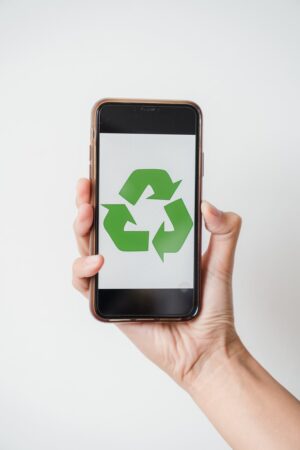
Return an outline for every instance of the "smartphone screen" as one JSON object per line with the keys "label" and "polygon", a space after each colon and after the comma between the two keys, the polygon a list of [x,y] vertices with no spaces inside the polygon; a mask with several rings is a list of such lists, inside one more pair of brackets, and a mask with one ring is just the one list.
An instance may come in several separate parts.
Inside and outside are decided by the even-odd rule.
{"label": "smartphone screen", "polygon": [[128,104],[106,103],[98,110],[97,154],[96,237],[97,252],[104,256],[105,262],[96,280],[96,311],[101,317],[112,319],[132,319],[136,318],[159,319],[183,319],[195,315],[199,307],[199,227],[198,212],[199,194],[199,111],[190,105]]}

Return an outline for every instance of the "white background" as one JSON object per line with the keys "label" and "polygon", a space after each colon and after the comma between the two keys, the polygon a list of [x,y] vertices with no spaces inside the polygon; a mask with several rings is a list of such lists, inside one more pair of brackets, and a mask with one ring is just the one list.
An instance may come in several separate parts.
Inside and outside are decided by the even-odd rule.
{"label": "white background", "polygon": [[[100,204],[126,204],[136,223],[126,222],[125,231],[149,231],[149,244],[148,251],[136,252],[123,252],[118,249],[104,227],[103,222],[109,210],[101,205],[99,211],[99,253],[104,255],[105,263],[98,277],[98,289],[115,288],[129,289],[146,288],[193,288],[194,262],[194,226],[190,231],[180,250],[175,253],[165,253],[163,262],[152,243],[153,238],[163,221],[165,225],[165,231],[173,231],[173,226],[165,211],[164,206],[178,199],[182,199],[194,223],[195,181],[195,168],[196,152],[194,135],[172,135],[100,133],[100,157],[99,162],[100,196],[99,200]],[[150,169],[156,168],[166,170],[173,183],[182,180],[169,201],[146,199],[154,193],[151,187],[147,186],[137,203],[133,206],[122,198],[118,193],[130,175],[135,169]]]}
{"label": "white background", "polygon": [[154,1],[2,1],[0,7],[0,77],[1,219],[0,404],[0,448],[6,450],[42,450],[120,449],[137,450],[197,448],[218,450],[228,448],[190,398],[165,375],[144,358],[114,326],[100,324],[91,317],[86,301],[71,287],[71,262],[77,254],[71,226],[75,215],[74,192],[77,177],[88,175],[88,156],[90,108],[97,99],[108,96],[192,99],[201,105],[204,115],[205,197],[223,209],[236,211],[243,216],[243,227],[236,260],[234,287],[236,322],[239,333],[250,350],[275,377],[296,395],[300,395],[299,370],[299,294],[300,224],[299,175],[300,171],[299,80],[300,3],[295,0],[218,1],[214,0]]}

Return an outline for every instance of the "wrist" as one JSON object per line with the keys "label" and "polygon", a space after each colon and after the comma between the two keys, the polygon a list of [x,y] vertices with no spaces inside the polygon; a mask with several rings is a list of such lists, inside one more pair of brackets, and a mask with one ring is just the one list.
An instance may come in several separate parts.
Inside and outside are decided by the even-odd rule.
{"label": "wrist", "polygon": [[201,356],[186,376],[181,386],[196,400],[199,401],[203,395],[203,397],[209,395],[210,390],[214,388],[215,384],[220,381],[224,384],[226,384],[226,377],[230,377],[230,374],[235,371],[239,365],[243,365],[245,360],[250,357],[250,355],[238,336],[234,331],[230,336],[223,337],[206,351]]}
{"label": "wrist", "polygon": [[249,449],[257,448],[272,449],[295,449],[299,440],[299,401],[275,381],[251,355],[244,346],[238,337],[224,345],[220,346],[199,362],[198,370],[185,386],[187,391],[219,432],[232,448]]}

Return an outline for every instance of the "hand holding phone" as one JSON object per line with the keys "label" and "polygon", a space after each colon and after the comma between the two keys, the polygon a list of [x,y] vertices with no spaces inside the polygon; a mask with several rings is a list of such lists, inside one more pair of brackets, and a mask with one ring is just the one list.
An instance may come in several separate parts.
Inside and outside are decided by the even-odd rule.
{"label": "hand holding phone", "polygon": [[[117,325],[145,355],[166,372],[187,391],[232,448],[256,448],[263,443],[265,448],[296,448],[299,441],[299,402],[267,373],[263,368],[248,352],[237,335],[234,325],[232,303],[232,274],[235,250],[241,223],[240,217],[233,213],[222,213],[207,202],[203,202],[201,207],[206,227],[211,234],[208,248],[202,258],[198,260],[201,277],[201,291],[202,307],[201,314],[192,320],[166,323],[150,322],[118,323]],[[90,235],[94,219],[91,201],[95,187],[89,180],[81,180],[78,185],[77,194],[78,215],[74,225],[79,249],[82,256],[75,261],[73,268],[73,285],[88,297],[92,280],[97,276],[101,277],[107,262],[102,255],[90,255],[89,247]],[[132,191],[125,185],[120,192],[134,203],[137,183]],[[116,279],[127,268],[122,266],[115,274]],[[239,427],[236,426],[235,417],[239,417]],[[130,239],[122,241],[122,245],[127,245]],[[142,234],[141,242],[146,237]]]}
{"label": "hand holding phone", "polygon": [[[208,248],[202,257],[201,271],[202,275],[202,300],[203,304],[201,315],[191,321],[175,323],[117,323],[118,327],[124,332],[145,355],[166,372],[178,383],[188,389],[201,370],[201,364],[209,360],[212,355],[227,349],[227,345],[235,347],[241,346],[240,342],[234,327],[232,304],[232,288],[231,283],[235,249],[239,233],[241,222],[240,217],[233,213],[220,212],[207,202],[202,202],[202,212],[206,226],[211,235]],[[91,278],[99,272],[99,278],[106,262],[102,255],[89,255],[89,241],[93,220],[93,209],[90,204],[91,184],[89,180],[83,179],[78,182],[76,202],[78,209],[78,214],[74,224],[74,228],[79,250],[81,256],[75,260],[73,267],[73,286],[89,299],[89,286]]]}

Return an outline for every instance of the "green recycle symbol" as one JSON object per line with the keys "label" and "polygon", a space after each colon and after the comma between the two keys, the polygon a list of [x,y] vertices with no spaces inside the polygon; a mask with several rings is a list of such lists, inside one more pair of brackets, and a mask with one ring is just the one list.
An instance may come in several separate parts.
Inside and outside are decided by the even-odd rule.
{"label": "green recycle symbol", "polygon": [[[162,169],[137,169],[132,172],[119,192],[120,196],[132,205],[136,204],[149,184],[152,188],[154,193],[146,198],[152,200],[170,200],[182,180],[173,182],[167,171]],[[101,204],[108,210],[103,223],[105,229],[118,249],[122,251],[129,252],[148,251],[149,247],[149,231],[123,231],[127,222],[137,224],[126,205],[127,204]],[[165,253],[175,253],[179,251],[183,245],[193,225],[192,219],[182,199],[178,199],[165,205],[164,209],[168,216],[174,228],[172,231],[165,231],[165,225],[163,221],[151,242],[163,262]]]}

